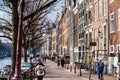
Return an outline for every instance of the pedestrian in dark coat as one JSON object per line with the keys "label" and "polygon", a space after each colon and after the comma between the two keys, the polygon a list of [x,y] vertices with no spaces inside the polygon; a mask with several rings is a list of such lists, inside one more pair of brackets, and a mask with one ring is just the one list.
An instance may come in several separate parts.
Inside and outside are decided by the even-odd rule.
{"label": "pedestrian in dark coat", "polygon": [[64,67],[65,61],[63,57],[61,60],[61,64],[62,68]]}
{"label": "pedestrian in dark coat", "polygon": [[103,78],[104,65],[104,63],[100,60],[98,63],[98,80],[102,80]]}
{"label": "pedestrian in dark coat", "polygon": [[61,62],[59,58],[58,57],[57,64],[58,69],[60,65],[60,61]]}

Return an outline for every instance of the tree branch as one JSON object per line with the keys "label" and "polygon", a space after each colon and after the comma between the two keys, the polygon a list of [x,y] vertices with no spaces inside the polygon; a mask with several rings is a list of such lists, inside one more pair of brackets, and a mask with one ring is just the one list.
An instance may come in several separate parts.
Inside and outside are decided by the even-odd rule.
{"label": "tree branch", "polygon": [[24,21],[34,16],[42,10],[50,6],[56,2],[58,0],[54,0],[45,5],[41,7],[37,10],[34,12],[30,14],[25,17],[24,16]]}
{"label": "tree branch", "polygon": [[13,39],[9,36],[4,36],[6,35],[1,36],[0,34],[0,37],[3,37],[9,39],[11,42],[12,40]]}

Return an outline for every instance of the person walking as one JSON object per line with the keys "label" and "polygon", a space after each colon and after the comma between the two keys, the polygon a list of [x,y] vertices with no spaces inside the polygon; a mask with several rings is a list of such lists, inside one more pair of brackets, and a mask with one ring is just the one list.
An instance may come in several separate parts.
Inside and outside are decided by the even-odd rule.
{"label": "person walking", "polygon": [[100,60],[98,63],[98,80],[103,80],[103,75],[104,67],[104,63]]}
{"label": "person walking", "polygon": [[43,77],[45,74],[44,64],[40,61],[35,68],[35,72],[37,76],[37,80],[43,80]]}
{"label": "person walking", "polygon": [[60,59],[58,57],[57,64],[58,69],[60,65]]}
{"label": "person walking", "polygon": [[62,68],[64,67],[65,61],[63,57],[61,60],[61,64]]}

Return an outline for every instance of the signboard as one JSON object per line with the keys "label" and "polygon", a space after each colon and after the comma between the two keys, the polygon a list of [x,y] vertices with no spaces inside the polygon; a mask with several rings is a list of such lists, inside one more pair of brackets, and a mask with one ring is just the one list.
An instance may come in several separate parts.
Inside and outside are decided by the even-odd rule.
{"label": "signboard", "polygon": [[96,42],[90,42],[90,46],[96,46]]}
{"label": "signboard", "polygon": [[29,54],[32,55],[35,53],[34,48],[31,47],[29,51]]}

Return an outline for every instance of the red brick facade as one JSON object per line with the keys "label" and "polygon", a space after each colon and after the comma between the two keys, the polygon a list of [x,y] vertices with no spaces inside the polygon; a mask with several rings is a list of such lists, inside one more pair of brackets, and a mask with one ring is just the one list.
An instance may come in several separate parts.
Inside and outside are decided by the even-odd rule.
{"label": "red brick facade", "polygon": [[[119,27],[118,22],[118,9],[120,9],[120,0],[114,0],[114,2],[110,3],[109,1],[109,9],[108,16],[109,14],[108,18],[109,22],[108,20],[109,25],[108,23],[109,27],[109,32],[108,30],[109,34],[109,49],[110,52],[108,53],[111,53],[111,49],[110,51],[111,47],[110,46],[113,45],[114,49],[113,47],[114,51],[113,52],[116,56],[117,54],[117,49],[118,51],[117,45],[120,44],[120,37],[119,33],[120,35],[120,30],[118,30],[118,25]],[[114,23],[115,29],[113,33],[111,33],[110,28],[110,23],[111,25],[110,20],[111,20],[110,17],[111,13],[114,13]]]}

